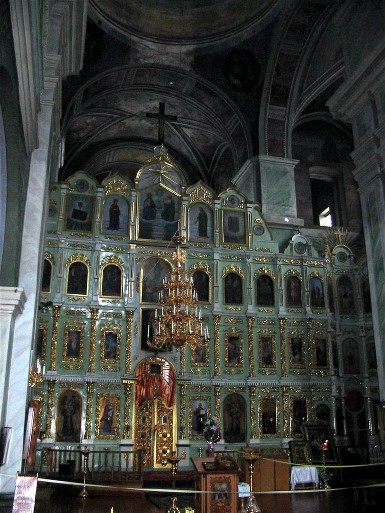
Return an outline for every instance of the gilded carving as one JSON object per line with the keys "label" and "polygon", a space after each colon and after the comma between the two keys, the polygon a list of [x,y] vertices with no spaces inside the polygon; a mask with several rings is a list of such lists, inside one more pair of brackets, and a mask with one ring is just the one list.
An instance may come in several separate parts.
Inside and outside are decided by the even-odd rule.
{"label": "gilded carving", "polygon": [[265,266],[263,266],[255,271],[254,274],[254,278],[257,278],[262,275],[266,275],[270,276],[274,281],[276,278],[276,277],[271,269]]}
{"label": "gilded carving", "polygon": [[253,440],[254,439],[258,437],[257,429],[257,425],[256,418],[257,420],[256,401],[256,387],[254,386],[249,386],[250,409],[250,436]]}
{"label": "gilded carving", "polygon": [[254,315],[253,317],[248,317],[247,319],[248,327],[247,325],[248,341],[248,345],[249,365],[249,376],[253,376],[254,374],[254,339],[253,328],[255,319]]}
{"label": "gilded carving", "polygon": [[213,316],[214,324],[214,371],[215,375],[220,375],[220,336],[219,329],[221,317],[220,315],[215,315]]}
{"label": "gilded carving", "polygon": [[132,338],[132,332],[133,316],[134,312],[132,311],[126,311],[126,333],[125,356],[125,371],[128,375],[131,371],[131,362],[132,354],[131,356]]}
{"label": "gilded carving", "polygon": [[234,264],[230,264],[222,269],[222,278],[224,278],[228,273],[233,272],[239,274],[243,279],[244,277],[244,273],[242,269],[238,266]]}
{"label": "gilded carving", "polygon": [[[273,260],[271,258],[265,257],[254,257],[254,261],[258,263],[271,263]],[[258,251],[263,252],[262,250],[267,248],[257,248],[254,250]]]}
{"label": "gilded carving", "polygon": [[46,432],[45,437],[48,438],[52,438],[52,423],[54,411],[54,399],[55,385],[55,381],[51,380],[48,380],[48,398],[47,411],[46,428]]}
{"label": "gilded carving", "polygon": [[90,350],[89,357],[88,372],[92,373],[95,372],[95,364],[96,342],[96,334],[98,313],[98,309],[94,308],[90,308],[91,323],[90,338]]}
{"label": "gilded carving", "polygon": [[129,194],[130,190],[127,184],[122,181],[119,177],[114,177],[113,179],[109,180],[107,184],[104,186],[105,190],[106,196],[110,194],[118,192],[121,193],[125,193]]}
{"label": "gilded carving", "polygon": [[280,320],[279,318],[280,341],[281,353],[281,372],[282,376],[287,376],[286,354],[285,351],[285,328],[286,320],[285,318],[281,318]]}
{"label": "gilded carving", "polygon": [[92,424],[92,411],[93,395],[95,386],[93,382],[88,382],[87,385],[86,411],[85,432],[85,437],[86,439],[90,439],[92,435],[91,436],[92,430],[91,432]]}
{"label": "gilded carving", "polygon": [[206,189],[199,185],[189,194],[189,204],[195,203],[197,202],[206,203],[211,206],[212,200],[212,193]]}
{"label": "gilded carving", "polygon": [[131,427],[130,422],[131,414],[130,410],[131,404],[132,391],[134,382],[133,380],[129,380],[123,379],[122,381],[124,388],[125,401],[124,402],[124,415],[123,438],[126,439],[130,439]]}
{"label": "gilded carving", "polygon": [[52,371],[56,371],[56,358],[57,354],[58,336],[58,327],[61,309],[61,306],[53,306],[53,324],[52,331],[51,350],[51,354],[49,370]]}

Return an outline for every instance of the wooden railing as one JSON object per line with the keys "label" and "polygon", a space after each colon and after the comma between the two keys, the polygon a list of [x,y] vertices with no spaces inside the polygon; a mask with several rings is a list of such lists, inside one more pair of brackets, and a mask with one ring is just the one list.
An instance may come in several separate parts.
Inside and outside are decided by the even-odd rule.
{"label": "wooden railing", "polygon": [[93,448],[88,446],[86,453],[82,448],[44,447],[38,450],[35,467],[31,470],[38,473],[40,477],[48,477],[57,479],[78,480],[83,479],[84,471],[86,469],[87,481],[95,482],[126,481],[136,481],[141,482],[143,479],[143,457],[142,450],[134,450],[130,451]]}

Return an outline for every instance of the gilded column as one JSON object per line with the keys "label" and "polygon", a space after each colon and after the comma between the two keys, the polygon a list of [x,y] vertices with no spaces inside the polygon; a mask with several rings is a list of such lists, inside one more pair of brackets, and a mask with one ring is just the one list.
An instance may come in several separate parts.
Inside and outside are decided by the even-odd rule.
{"label": "gilded column", "polygon": [[220,412],[221,414],[221,386],[216,386],[214,387],[215,405],[215,416],[218,420],[218,424],[221,425],[221,417]]}
{"label": "gilded column", "polygon": [[88,382],[87,385],[87,398],[86,411],[85,432],[85,436],[86,440],[91,438],[92,416],[92,412],[93,398],[95,383],[93,382]]}
{"label": "gilded column", "polygon": [[[180,372],[179,370],[180,375],[184,375],[185,374],[186,360],[186,352],[185,347],[181,347],[180,350]],[[190,352],[192,351],[190,348]]]}
{"label": "gilded column", "polygon": [[221,317],[220,315],[215,315],[213,316],[214,322],[214,375],[219,376],[221,372],[220,371],[220,338],[219,329]]}
{"label": "gilded column", "polygon": [[258,436],[257,429],[257,421],[256,400],[256,388],[253,384],[252,386],[249,386],[250,414],[250,438],[255,440]]}
{"label": "gilded column", "polygon": [[61,306],[53,306],[53,319],[52,336],[51,347],[50,364],[49,371],[56,371],[56,357],[57,353],[58,335],[58,329],[59,321],[61,310]]}
{"label": "gilded column", "polygon": [[48,399],[47,412],[46,427],[46,431],[45,438],[52,438],[52,421],[53,417],[54,399],[55,385],[55,381],[51,380],[48,380]]}
{"label": "gilded column", "polygon": [[131,358],[132,336],[132,328],[133,316],[134,312],[131,310],[125,312],[126,320],[126,336],[125,359],[125,373],[128,374],[131,372]]}
{"label": "gilded column", "polygon": [[88,369],[88,373],[95,373],[96,341],[97,323],[98,313],[98,309],[94,308],[90,308],[91,320],[90,346],[89,362]]}
{"label": "gilded column", "polygon": [[283,318],[279,319],[280,341],[281,366],[281,375],[283,376],[287,376],[287,368],[286,361],[287,363],[286,354],[285,334],[285,330],[286,318]]}
{"label": "gilded column", "polygon": [[249,375],[250,377],[254,376],[254,345],[253,328],[255,317],[253,316],[247,318],[248,328],[248,345],[249,367]]}
{"label": "gilded column", "polygon": [[289,438],[290,434],[290,420],[291,416],[289,400],[288,387],[284,386],[282,389],[283,412],[283,434],[284,438]]}
{"label": "gilded column", "polygon": [[122,382],[124,386],[125,401],[124,414],[124,418],[123,439],[130,439],[131,425],[131,421],[130,423],[131,415],[131,403],[132,391],[134,380],[128,380],[124,379]]}
{"label": "gilded column", "polygon": [[186,423],[186,384],[184,383],[179,383],[179,436],[180,440],[185,438]]}

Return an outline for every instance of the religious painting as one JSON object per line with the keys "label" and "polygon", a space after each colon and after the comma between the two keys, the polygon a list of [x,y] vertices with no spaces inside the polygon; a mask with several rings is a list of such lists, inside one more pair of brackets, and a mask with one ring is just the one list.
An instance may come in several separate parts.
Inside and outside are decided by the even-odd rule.
{"label": "religious painting", "polygon": [[230,272],[225,276],[224,281],[224,304],[242,304],[243,300],[242,279],[237,273]]}
{"label": "religious painting", "polygon": [[273,342],[273,336],[259,336],[259,368],[271,368],[276,366],[275,357],[275,350]]}
{"label": "religious painting", "polygon": [[271,277],[265,274],[258,276],[256,283],[256,287],[257,295],[256,299],[257,303],[257,306],[274,306],[274,285],[273,281]]}
{"label": "religious painting", "polygon": [[202,344],[193,349],[191,349],[191,356],[192,364],[195,365],[207,365],[208,363],[208,348],[207,344]]}
{"label": "religious painting", "polygon": [[165,188],[159,186],[155,186],[149,189],[141,191],[138,198],[139,204],[139,238],[147,240],[159,240],[170,241],[174,235],[178,232],[179,226],[180,204],[180,197],[174,194]]}
{"label": "religious painting", "polygon": [[67,194],[66,222],[65,229],[70,230],[90,232],[92,228],[94,202],[94,198],[91,196],[75,194]]}
{"label": "religious painting", "polygon": [[39,325],[39,327],[37,331],[36,348],[36,357],[40,359],[45,357],[46,352],[47,338],[47,326],[45,325]]}
{"label": "religious painting", "polygon": [[342,346],[343,360],[343,364],[344,374],[360,374],[360,360],[359,349],[357,341],[351,338],[343,340]]}
{"label": "religious painting", "polygon": [[298,277],[294,276],[289,276],[286,281],[286,302],[287,306],[294,307],[301,307],[302,305],[301,281]]}
{"label": "religious painting", "polygon": [[204,398],[197,398],[192,400],[191,405],[191,432],[192,436],[203,436],[203,430],[208,417],[207,418],[208,412],[208,399]]}
{"label": "religious painting", "polygon": [[223,243],[242,245],[246,245],[246,229],[245,216],[244,212],[235,211],[229,210],[223,210]]}
{"label": "religious painting", "polygon": [[120,405],[120,399],[118,395],[102,394],[97,394],[97,406],[96,431],[96,437],[104,439],[119,438]]}
{"label": "religious painting", "polygon": [[223,403],[224,439],[226,443],[242,443],[246,442],[246,403],[244,398],[240,394],[232,393],[226,397]]}
{"label": "religious painting", "polygon": [[355,309],[354,294],[353,285],[351,279],[347,276],[343,276],[338,279],[337,283],[337,287],[339,308],[340,314],[344,315],[355,314]]}
{"label": "religious painting", "polygon": [[230,513],[234,510],[232,504],[233,504],[231,482],[232,476],[224,474],[220,475],[216,474],[207,474],[207,490],[211,492],[207,496],[207,511],[220,513]]}
{"label": "religious painting", "polygon": [[88,268],[86,264],[79,261],[75,261],[69,265],[68,269],[67,278],[67,284],[66,293],[73,295],[83,295],[83,296],[88,294],[88,276],[89,278]]}
{"label": "religious painting", "polygon": [[79,329],[70,329],[65,330],[64,336],[63,359],[64,360],[80,359],[82,355],[83,347],[83,341],[84,333]]}
{"label": "religious painting", "polygon": [[304,351],[303,338],[300,336],[294,336],[290,338],[290,362],[291,366],[295,367],[299,367],[301,368],[305,366]]}
{"label": "religious painting", "polygon": [[378,428],[380,445],[381,451],[385,451],[385,402],[381,402],[376,404],[376,408],[378,423]]}
{"label": "religious painting", "polygon": [[101,297],[119,298],[122,297],[122,270],[120,266],[113,264],[108,264],[103,266],[101,274],[102,275],[101,282]]}
{"label": "religious painting", "polygon": [[368,342],[366,346],[367,359],[368,367],[369,370],[376,370],[377,368],[377,362],[375,344],[374,342]]}
{"label": "religious painting", "polygon": [[225,335],[225,365],[231,367],[242,366],[243,362],[242,353],[242,342],[241,338],[238,334],[232,333],[228,333],[230,334]]}
{"label": "religious painting", "polygon": [[277,398],[260,398],[260,417],[259,415],[260,422],[260,432],[262,436],[273,436],[277,435]]}
{"label": "religious painting", "polygon": [[141,350],[152,350],[148,345],[147,341],[149,340],[152,341],[154,336],[155,328],[155,309],[141,308]]}
{"label": "religious painting", "polygon": [[79,393],[73,390],[66,390],[59,397],[57,406],[56,425],[56,441],[58,442],[79,443],[81,435],[82,400],[82,399]]}
{"label": "religious painting", "polygon": [[105,200],[103,206],[102,229],[102,233],[106,234],[121,235],[128,235],[129,217],[128,201],[122,195],[109,195]]}
{"label": "religious painting", "polygon": [[290,462],[295,464],[306,465],[310,463],[310,460],[307,441],[303,440],[289,440],[289,452]]}
{"label": "religious painting", "polygon": [[319,367],[327,367],[328,365],[328,355],[327,340],[324,338],[317,338],[319,337],[315,338],[315,348],[316,366]]}
{"label": "religious painting", "polygon": [[160,303],[160,294],[163,289],[163,280],[170,277],[171,268],[170,264],[161,258],[150,258],[143,263],[141,274],[141,301],[149,303]]}
{"label": "religious painting", "polygon": [[317,423],[322,424],[330,424],[331,415],[330,413],[330,409],[328,405],[321,403],[316,406],[315,410],[315,414],[317,422]]}
{"label": "religious painting", "polygon": [[118,353],[120,344],[119,343],[119,334],[114,331],[109,331],[102,329],[102,345],[101,349],[102,361],[110,360],[114,360],[114,361],[118,359]]}
{"label": "religious painting", "polygon": [[211,208],[202,203],[195,203],[190,207],[188,215],[188,219],[189,241],[213,242],[213,213]]}
{"label": "religious painting", "polygon": [[309,456],[312,464],[336,464],[338,461],[334,438],[330,425],[314,424],[308,424],[304,423],[304,429],[305,437],[308,443],[309,452]]}
{"label": "religious painting", "polygon": [[324,308],[325,306],[324,294],[323,283],[320,278],[315,276],[310,279],[310,306],[316,308]]}
{"label": "religious painting", "polygon": [[52,269],[52,265],[50,261],[46,258],[44,261],[43,269],[42,278],[41,292],[50,293],[51,291]]}
{"label": "religious painting", "polygon": [[291,400],[291,417],[290,415],[291,423],[291,432],[292,436],[300,435],[302,432],[302,428],[307,419],[307,408],[306,399],[300,398],[296,398]]}
{"label": "religious painting", "polygon": [[210,302],[210,279],[208,275],[205,271],[201,270],[196,270],[192,276],[194,288],[197,294],[197,300],[200,302]]}

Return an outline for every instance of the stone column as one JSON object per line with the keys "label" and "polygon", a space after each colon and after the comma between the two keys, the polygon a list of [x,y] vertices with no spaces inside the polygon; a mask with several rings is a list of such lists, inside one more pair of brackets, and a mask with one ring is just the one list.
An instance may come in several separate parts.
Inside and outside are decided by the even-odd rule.
{"label": "stone column", "polygon": [[0,376],[0,397],[6,399],[1,401],[0,408],[0,428],[7,426],[6,421],[8,404],[6,398],[8,397],[9,381],[9,376],[11,367],[12,355],[14,348],[13,346],[15,318],[22,312],[25,301],[25,296],[22,288],[6,287],[0,287]]}
{"label": "stone column", "polygon": [[[380,401],[385,401],[385,222],[385,196],[384,177],[385,141],[385,47],[383,34],[374,50],[360,61],[360,65],[349,69],[349,73],[344,83],[328,102],[331,113],[336,117],[352,125],[356,149],[352,154],[355,165],[354,175],[359,187],[363,221],[371,296],[374,338],[376,347]],[[340,31],[348,30],[349,25],[344,23],[350,14],[351,2],[340,16]],[[353,41],[345,40],[345,53],[353,56]]]}

